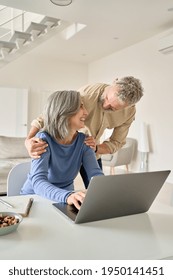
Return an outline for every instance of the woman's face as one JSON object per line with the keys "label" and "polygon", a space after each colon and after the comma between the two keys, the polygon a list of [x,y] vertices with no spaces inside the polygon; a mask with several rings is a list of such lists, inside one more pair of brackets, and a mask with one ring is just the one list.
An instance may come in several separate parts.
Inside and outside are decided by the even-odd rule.
{"label": "woman's face", "polygon": [[79,111],[73,116],[69,119],[71,129],[75,130],[75,131],[80,129],[84,127],[85,125],[85,120],[88,114],[87,110],[85,108],[83,103],[81,101],[81,105]]}

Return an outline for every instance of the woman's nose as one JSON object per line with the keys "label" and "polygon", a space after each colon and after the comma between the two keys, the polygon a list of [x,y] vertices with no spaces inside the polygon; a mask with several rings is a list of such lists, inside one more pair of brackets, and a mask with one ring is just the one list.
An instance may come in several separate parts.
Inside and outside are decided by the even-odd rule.
{"label": "woman's nose", "polygon": [[88,112],[84,106],[84,114],[87,115],[88,115]]}

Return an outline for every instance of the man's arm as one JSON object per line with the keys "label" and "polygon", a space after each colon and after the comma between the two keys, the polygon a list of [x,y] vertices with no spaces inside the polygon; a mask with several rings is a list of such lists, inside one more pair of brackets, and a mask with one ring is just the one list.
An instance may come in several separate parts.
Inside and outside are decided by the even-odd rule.
{"label": "man's arm", "polygon": [[31,126],[31,128],[26,139],[25,140],[25,145],[28,152],[30,156],[31,157],[36,159],[39,158],[42,153],[46,152],[46,148],[48,145],[48,144],[39,138],[35,136],[39,130],[40,129],[34,126]]}
{"label": "man's arm", "polygon": [[39,131],[39,129],[37,127],[33,126],[31,126],[31,128],[26,139],[30,139],[34,137],[35,137],[35,136]]}
{"label": "man's arm", "polygon": [[132,115],[125,123],[118,127],[114,128],[112,134],[109,139],[104,140],[104,141],[102,144],[98,145],[98,154],[106,154],[106,147],[109,152],[109,154],[112,154],[116,152],[120,149],[125,145],[127,136],[129,131],[129,129],[131,125],[134,120],[134,115]]}
{"label": "man's arm", "polygon": [[100,143],[102,144],[98,144],[96,149],[96,153],[101,154],[99,155],[106,154],[110,154],[111,152],[109,148],[105,143]]}
{"label": "man's arm", "polygon": [[90,136],[86,136],[85,143],[85,144],[91,148],[98,154],[110,154],[111,152],[108,146],[104,143],[100,144],[96,144],[96,139],[95,141],[94,137]]}

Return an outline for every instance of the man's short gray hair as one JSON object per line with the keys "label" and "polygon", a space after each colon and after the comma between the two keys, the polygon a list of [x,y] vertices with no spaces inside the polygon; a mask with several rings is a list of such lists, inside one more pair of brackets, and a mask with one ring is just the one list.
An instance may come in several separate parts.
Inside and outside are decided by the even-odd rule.
{"label": "man's short gray hair", "polygon": [[55,139],[64,139],[69,135],[70,131],[69,122],[69,118],[74,115],[79,111],[81,103],[80,93],[76,91],[68,91],[64,90],[66,91],[57,91],[50,95],[45,106],[43,114],[44,120],[44,126],[42,130],[47,132],[49,135]]}
{"label": "man's short gray hair", "polygon": [[139,79],[137,79],[132,76],[126,76],[128,77],[124,77],[115,81],[116,84],[120,86],[120,90],[118,91],[118,95],[119,99],[126,103],[130,105],[137,103],[141,98],[143,95],[143,88]]}

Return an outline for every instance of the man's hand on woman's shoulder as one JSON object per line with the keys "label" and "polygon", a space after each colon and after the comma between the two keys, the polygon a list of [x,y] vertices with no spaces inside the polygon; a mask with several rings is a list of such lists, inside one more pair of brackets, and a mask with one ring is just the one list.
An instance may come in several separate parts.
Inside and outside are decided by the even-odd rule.
{"label": "man's hand on woman's shoulder", "polygon": [[29,139],[27,138],[25,141],[25,146],[28,152],[30,157],[35,159],[40,158],[41,154],[44,154],[42,153],[46,152],[46,148],[48,145],[46,142],[41,139],[36,137],[33,137]]}

